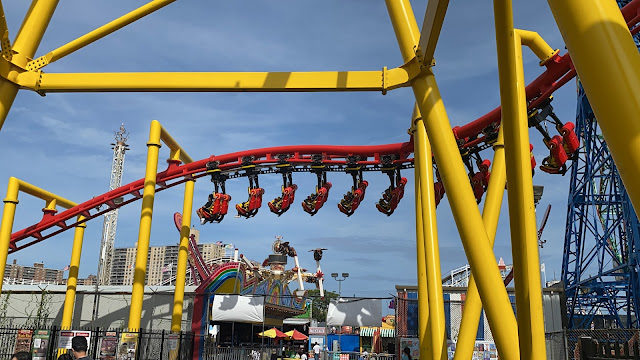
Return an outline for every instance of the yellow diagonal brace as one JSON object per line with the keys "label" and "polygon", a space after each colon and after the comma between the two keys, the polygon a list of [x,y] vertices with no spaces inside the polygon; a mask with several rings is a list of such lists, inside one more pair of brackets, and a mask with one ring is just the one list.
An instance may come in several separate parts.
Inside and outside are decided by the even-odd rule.
{"label": "yellow diagonal brace", "polygon": [[[504,195],[506,179],[504,147],[503,132],[501,127],[497,139],[493,146],[494,150],[494,154],[490,178],[485,198],[482,216],[486,231],[492,246],[494,244],[502,202]],[[472,358],[475,344],[478,327],[481,317],[482,303],[478,291],[474,275],[472,274],[469,279],[467,291],[460,328],[457,340],[454,360],[466,360]]]}
{"label": "yellow diagonal brace", "polygon": [[431,64],[433,58],[441,29],[443,24],[449,1],[450,0],[429,0],[426,9],[419,43],[419,47],[421,52],[421,57],[423,64]]}
{"label": "yellow diagonal brace", "polygon": [[53,92],[138,92],[142,91],[155,92],[236,92],[242,91],[265,92],[275,91],[286,92],[315,91],[385,91],[408,85],[411,78],[419,73],[412,68],[412,62],[407,65],[389,70],[375,71],[338,71],[316,72],[200,72],[181,73],[177,72],[143,73],[46,73],[24,72],[17,74],[15,82],[22,87],[44,93]]}
{"label": "yellow diagonal brace", "polygon": [[26,68],[31,71],[40,69],[48,64],[58,60],[69,54],[90,44],[118,30],[155,11],[175,1],[176,0],[154,0],[90,32],[28,63]]}
{"label": "yellow diagonal brace", "polygon": [[[11,53],[6,55],[11,55],[11,61],[17,65],[24,67],[31,57],[33,57],[58,3],[58,0],[42,0],[40,1],[33,1],[24,19],[20,29],[17,34]],[[19,89],[15,82],[13,73],[11,79],[0,77],[0,129],[1,129]],[[9,67],[8,59],[4,58],[5,61],[0,61],[4,68]]]}
{"label": "yellow diagonal brace", "polygon": [[596,0],[548,0],[549,4],[571,57],[615,163],[636,212],[640,213],[640,141],[640,123],[637,119],[640,109],[640,55],[623,17],[615,2]]}
{"label": "yellow diagonal brace", "polygon": [[10,51],[10,47],[9,34],[8,27],[6,22],[5,13],[3,9],[2,3],[0,0],[0,31],[1,43],[3,54],[3,56],[5,51]]}

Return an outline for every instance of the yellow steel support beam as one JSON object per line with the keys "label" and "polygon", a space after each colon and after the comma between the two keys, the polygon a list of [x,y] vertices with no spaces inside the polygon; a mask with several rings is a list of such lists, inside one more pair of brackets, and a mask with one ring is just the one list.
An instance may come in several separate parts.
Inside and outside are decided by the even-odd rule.
{"label": "yellow steel support beam", "polygon": [[[431,148],[420,112],[416,106],[413,117],[414,121],[414,158],[416,178],[416,183],[419,183],[416,199],[417,208],[416,215],[416,222],[422,224],[422,229],[417,234],[418,278],[422,275],[426,278],[418,286],[418,298],[419,314],[422,308],[428,307],[428,329],[429,337],[426,344],[421,342],[421,357],[426,359],[443,360],[447,359],[446,334],[441,276],[434,193],[433,169]],[[424,324],[420,324],[423,329]]]}
{"label": "yellow steel support beam", "polygon": [[184,302],[184,295],[186,280],[186,276],[188,256],[188,245],[191,228],[191,219],[193,203],[194,189],[195,180],[188,180],[185,184],[185,188],[180,236],[175,285],[174,299],[172,316],[171,329],[172,332],[181,332],[182,317]]}
{"label": "yellow steel support beam", "polygon": [[[423,68],[421,75],[413,79],[412,86],[416,100],[425,122],[427,133],[432,141],[434,153],[440,164],[439,169],[470,265],[477,277],[478,290],[485,306],[490,325],[499,353],[506,359],[519,359],[519,350],[515,341],[517,337],[517,326],[508,296],[503,284],[492,249],[463,164],[434,76],[428,68]],[[385,0],[403,57],[407,61],[414,57],[414,48],[417,44],[417,25],[408,0]]]}
{"label": "yellow steel support beam", "polygon": [[[503,122],[501,126],[504,133],[506,169],[508,188],[509,213],[516,293],[516,302],[521,359],[546,359],[544,324],[543,320],[540,270],[530,157],[526,94],[522,60],[522,42],[518,32],[513,28],[513,14],[511,0],[494,0],[494,6],[500,89]],[[549,53],[550,48],[544,51]]]}
{"label": "yellow steel support beam", "polygon": [[589,100],[625,186],[629,194],[636,213],[640,212],[640,156],[640,122],[636,120],[640,110],[640,55],[615,1],[587,0],[548,0],[550,6]]}
{"label": "yellow steel support beam", "polygon": [[[383,92],[408,85],[410,78],[418,74],[419,68],[417,63],[410,63],[394,69],[377,71],[338,71],[316,72],[202,72],[180,73],[172,72],[150,73],[52,73],[22,72],[15,75],[15,82],[22,87],[43,93],[56,92],[136,92],[140,91],[157,92],[274,92],[323,91],[379,91]],[[9,77],[13,74],[6,74],[5,77]]]}
{"label": "yellow steel support beam", "polygon": [[9,248],[16,207],[18,203],[18,196],[20,191],[41,199],[45,201],[45,209],[51,209],[52,204],[56,204],[67,209],[78,205],[77,204],[64,198],[25,182],[14,177],[10,177],[8,183],[6,199],[3,199],[4,205],[2,220],[0,227],[0,291],[1,293],[5,269]]}
{"label": "yellow steel support beam", "polygon": [[444,20],[448,5],[449,0],[430,0],[428,1],[419,42],[419,47],[421,54],[422,63],[427,65],[432,64],[432,61],[437,43]]}
{"label": "yellow steel support beam", "polygon": [[[9,61],[18,66],[24,67],[29,60],[33,57],[58,3],[58,0],[33,0],[14,42],[11,52],[6,54],[3,62]],[[5,77],[0,76],[0,129],[1,129],[19,89],[13,80],[9,80]],[[9,65],[5,63],[5,68]]]}
{"label": "yellow steel support beam", "polygon": [[36,70],[62,58],[67,55],[92,43],[118,30],[155,11],[175,1],[176,0],[154,0],[106,24],[40,57],[28,63],[26,68],[30,70]]}
{"label": "yellow steel support beam", "polygon": [[133,331],[140,329],[144,292],[150,237],[158,163],[159,151],[162,140],[170,148],[172,156],[172,160],[177,160],[178,156],[183,163],[190,163],[191,159],[186,153],[162,126],[158,121],[152,120],[150,127],[149,140],[147,144],[148,150],[143,193],[141,214],[137,247],[136,259],[129,317],[128,329]]}
{"label": "yellow steel support beam", "polygon": [[[487,234],[491,242],[492,247],[494,243],[506,182],[504,147],[503,132],[501,127],[497,139],[493,146],[494,154],[491,170],[491,174],[485,198],[482,216]],[[466,360],[472,358],[475,344],[478,327],[481,316],[482,303],[479,295],[475,279],[472,273],[469,280],[462,318],[455,351],[454,360]]]}
{"label": "yellow steel support beam", "polygon": [[522,45],[529,47],[540,60],[540,65],[542,65],[547,61],[553,56],[558,53],[559,53],[559,49],[552,49],[544,39],[536,32],[518,29],[515,29],[516,34],[517,33],[521,40]]}
{"label": "yellow steel support beam", "polygon": [[9,48],[11,46],[8,42],[9,33],[7,24],[6,22],[5,13],[3,9],[2,3],[0,0],[0,36],[2,40],[2,44],[3,48],[8,45]]}
{"label": "yellow steel support beam", "polygon": [[[426,258],[424,240],[424,235],[422,218],[422,208],[420,186],[420,173],[415,171],[415,184],[416,238],[417,275],[418,293],[418,336],[420,343],[420,354],[423,359],[431,360],[433,359],[429,350],[429,346],[431,343],[431,331],[429,325],[429,303],[427,283],[426,264]],[[420,159],[416,159],[417,154],[414,152],[414,164]]]}
{"label": "yellow steel support beam", "polygon": [[[69,274],[67,282],[67,290],[66,292],[62,318],[60,326],[63,329],[71,329],[77,286],[77,282],[83,242],[84,231],[86,227],[86,223],[81,223],[76,226],[69,268]],[[84,220],[84,216],[78,216],[77,220],[79,222]]]}

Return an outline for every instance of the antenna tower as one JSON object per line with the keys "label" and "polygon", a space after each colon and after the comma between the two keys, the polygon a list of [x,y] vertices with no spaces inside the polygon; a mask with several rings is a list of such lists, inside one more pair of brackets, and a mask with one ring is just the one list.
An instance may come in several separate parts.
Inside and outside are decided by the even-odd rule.
{"label": "antenna tower", "polygon": [[[118,214],[118,209],[116,208],[104,215],[104,219],[101,243],[101,247],[98,271],[98,285],[109,285],[114,247]],[[130,149],[126,143],[129,135],[122,124],[118,132],[115,132],[115,143],[112,143],[113,155],[112,165],[110,179],[110,191],[115,189],[121,186],[125,155],[125,152]],[[117,205],[123,201],[120,197],[113,202]]]}

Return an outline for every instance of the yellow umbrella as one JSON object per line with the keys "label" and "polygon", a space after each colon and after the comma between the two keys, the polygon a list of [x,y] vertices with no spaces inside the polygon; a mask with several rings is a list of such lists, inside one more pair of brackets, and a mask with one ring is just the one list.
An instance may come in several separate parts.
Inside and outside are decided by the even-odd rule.
{"label": "yellow umbrella", "polygon": [[257,334],[259,335],[257,336],[279,339],[283,339],[287,338],[287,335],[275,328],[270,329]]}

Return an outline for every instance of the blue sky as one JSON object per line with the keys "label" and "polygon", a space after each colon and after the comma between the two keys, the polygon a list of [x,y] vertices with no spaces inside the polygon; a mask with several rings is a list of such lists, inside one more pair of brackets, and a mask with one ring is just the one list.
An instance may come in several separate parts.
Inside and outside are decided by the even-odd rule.
{"label": "blue sky", "polygon": [[[214,93],[152,94],[134,93],[50,94],[45,97],[21,90],[0,134],[0,194],[4,195],[8,177],[13,176],[79,203],[108,191],[114,133],[123,122],[130,133],[123,183],[143,178],[150,120],[158,119],[194,159],[261,147],[302,144],[367,145],[406,141],[414,97],[410,89],[393,90],[384,96],[379,93]],[[339,1],[305,2],[286,0],[275,2],[207,2],[179,1],[45,68],[45,72],[375,70],[403,63],[383,1]],[[335,205],[351,185],[347,174],[330,173],[329,180],[334,184],[327,204],[314,218],[303,212],[299,204],[314,189],[315,175],[295,174],[294,181],[299,186],[295,206],[280,218],[263,207],[255,218],[247,220],[229,216],[220,224],[196,225],[201,231],[201,241],[234,243],[244,255],[260,261],[267,256],[275,236],[281,235],[301,253],[301,265],[311,270],[315,265],[309,248],[327,247],[322,265],[324,272],[350,272],[350,276],[342,285],[342,295],[388,296],[397,284],[416,284],[413,175],[406,171],[409,182],[403,201],[391,218],[379,213],[374,205],[389,182],[384,174],[365,174],[370,184],[363,205],[348,219]],[[499,105],[499,100],[492,1],[451,2],[436,52],[435,72],[452,126],[466,124]],[[87,1],[65,0],[60,2],[37,54],[38,57],[145,3],[138,0]],[[560,277],[569,176],[550,175],[537,170],[533,183],[546,186],[539,213],[549,204],[553,206],[544,236],[547,241],[542,253],[549,279]],[[545,0],[519,1],[514,1],[516,27],[539,32],[553,48],[565,48]],[[174,212],[182,210],[183,187],[175,187],[156,196],[151,242],[152,246],[175,244],[179,238],[171,219]],[[60,269],[69,263],[73,231],[69,231],[8,257],[24,265],[43,260],[46,266]],[[438,207],[438,225],[443,273],[467,263],[447,201]],[[96,272],[103,219],[88,222],[80,271],[82,277]],[[130,247],[137,241],[140,205],[139,201],[120,210],[115,246]],[[21,194],[13,231],[39,222],[43,202]],[[575,121],[575,83],[571,82],[555,94],[554,106],[561,121]],[[506,193],[495,248],[496,256],[511,262]],[[29,4],[12,0],[3,4],[12,40]],[[274,175],[260,177],[267,201],[279,195],[281,177]],[[237,179],[226,184],[233,203],[246,200],[246,179]],[[524,48],[526,82],[543,72],[532,53]],[[205,177],[196,183],[196,206],[204,203],[213,186]],[[548,154],[538,133],[530,132],[538,164]],[[427,0],[411,1],[419,22],[423,19]],[[339,283],[328,277],[325,288],[337,291]],[[161,148],[161,160],[169,157],[167,148]],[[488,150],[483,157],[493,158]]]}

